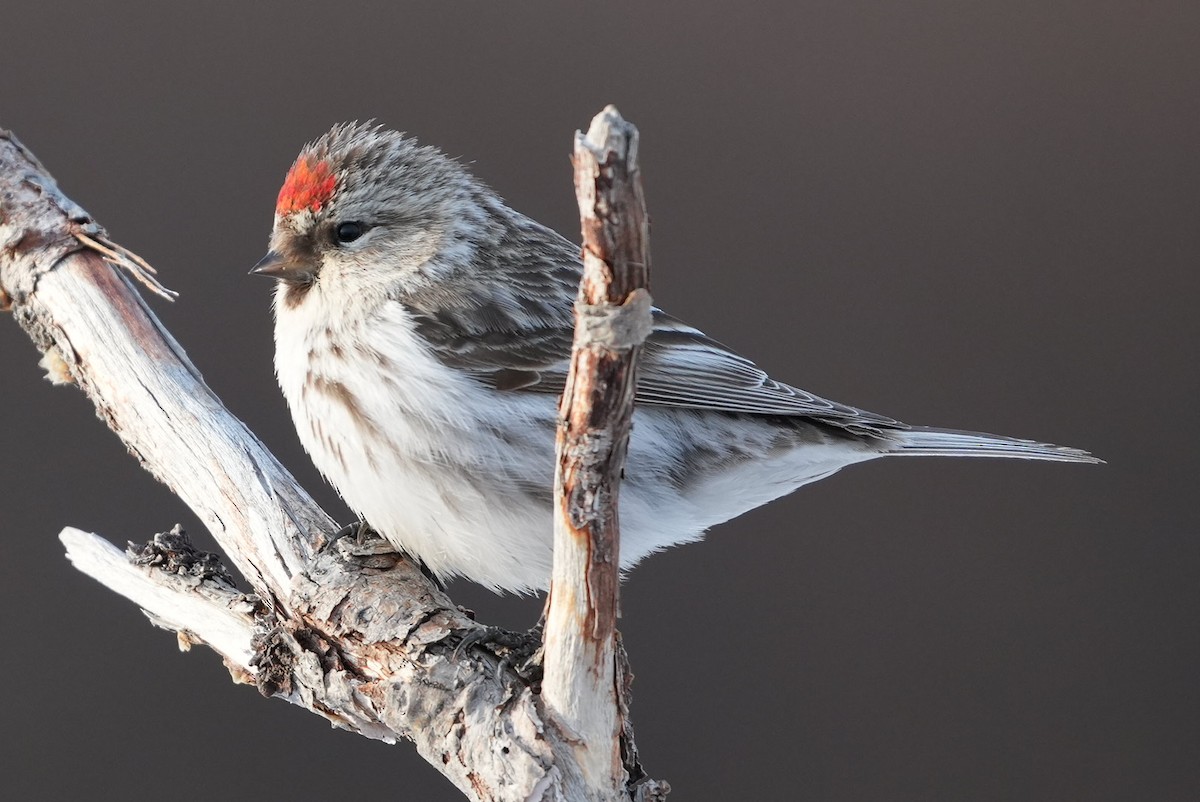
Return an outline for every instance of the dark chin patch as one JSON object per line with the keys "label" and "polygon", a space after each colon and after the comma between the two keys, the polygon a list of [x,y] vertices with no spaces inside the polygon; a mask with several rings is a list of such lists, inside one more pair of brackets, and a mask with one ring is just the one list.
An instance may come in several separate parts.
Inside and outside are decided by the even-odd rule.
{"label": "dark chin patch", "polygon": [[313,278],[303,281],[284,281],[284,291],[281,297],[281,303],[283,307],[290,310],[295,308],[303,302],[308,294],[312,291],[317,280]]}

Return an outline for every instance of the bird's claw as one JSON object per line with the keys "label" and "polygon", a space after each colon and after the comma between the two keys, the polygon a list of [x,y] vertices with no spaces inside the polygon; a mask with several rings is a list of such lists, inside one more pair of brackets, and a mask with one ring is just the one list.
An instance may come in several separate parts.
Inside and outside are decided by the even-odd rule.
{"label": "bird's claw", "polygon": [[335,542],[346,537],[353,537],[355,541],[355,546],[361,548],[365,546],[370,539],[375,538],[383,539],[380,535],[372,529],[365,519],[360,519],[344,526],[331,536],[331,542]]}
{"label": "bird's claw", "polygon": [[330,543],[337,544],[344,556],[371,557],[382,554],[397,554],[416,565],[424,576],[440,591],[444,592],[447,588],[440,578],[418,557],[401,550],[375,530],[364,520],[357,520],[343,527],[331,536]]}
{"label": "bird's claw", "polygon": [[540,623],[529,631],[517,632],[493,626],[479,627],[458,631],[462,637],[453,652],[456,660],[470,648],[478,646],[499,659],[502,667],[509,666],[530,686],[539,685],[542,677],[542,627]]}

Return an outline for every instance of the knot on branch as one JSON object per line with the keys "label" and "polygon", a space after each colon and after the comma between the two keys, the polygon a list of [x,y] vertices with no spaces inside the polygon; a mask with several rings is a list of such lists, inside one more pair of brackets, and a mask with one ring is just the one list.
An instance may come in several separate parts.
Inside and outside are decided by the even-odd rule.
{"label": "knot on branch", "polygon": [[0,304],[9,305],[22,302],[34,288],[40,275],[52,269],[65,257],[86,247],[75,236],[76,232],[103,237],[104,231],[84,209],[61,192],[54,180],[31,152],[9,131],[0,128],[0,206],[5,210],[0,222],[0,254],[13,263],[28,263],[21,276],[11,272],[5,284]]}
{"label": "knot on branch", "polygon": [[126,550],[132,562],[136,565],[156,568],[180,576],[193,577],[201,581],[209,581],[225,586],[230,589],[236,589],[234,579],[217,554],[198,549],[192,542],[181,525],[177,524],[169,532],[156,533],[149,542],[141,545],[130,542]]}
{"label": "knot on branch", "polygon": [[269,698],[276,695],[289,696],[293,691],[292,672],[297,660],[299,645],[289,632],[282,626],[276,626],[269,629],[256,632],[252,641],[254,655],[249,665],[254,671],[255,684],[262,695]]}
{"label": "knot on branch", "polygon": [[652,300],[649,292],[644,287],[631,291],[624,304],[576,302],[575,307],[577,318],[576,347],[598,346],[614,350],[627,350],[642,344],[652,330]]}
{"label": "knot on branch", "polygon": [[333,641],[315,629],[286,623],[258,631],[251,642],[255,652],[250,666],[255,669],[255,682],[261,694],[268,697],[276,695],[289,696],[295,689],[319,687],[327,683],[326,678],[349,670],[346,662]]}

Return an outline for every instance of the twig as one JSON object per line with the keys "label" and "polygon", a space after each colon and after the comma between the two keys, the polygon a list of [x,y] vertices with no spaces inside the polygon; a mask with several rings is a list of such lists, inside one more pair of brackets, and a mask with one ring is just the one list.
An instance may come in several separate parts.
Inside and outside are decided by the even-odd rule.
{"label": "twig", "polygon": [[165,287],[157,278],[157,270],[137,254],[116,243],[110,241],[101,233],[94,238],[83,232],[76,232],[75,236],[81,242],[102,254],[107,262],[122,267],[149,289],[169,301],[173,301],[178,298],[178,293]]}
{"label": "twig", "polygon": [[651,325],[647,223],[637,163],[638,132],[610,105],[593,120],[586,136],[577,132],[574,155],[575,181],[583,233],[584,275],[576,305],[577,321],[571,366],[561,404],[555,485],[556,503],[554,566],[546,626],[543,695],[558,724],[568,736],[589,786],[589,799],[619,799],[629,792],[627,788],[643,779],[633,751],[629,767],[622,759],[621,739],[626,731],[625,676],[617,674],[617,632],[619,573],[618,491],[632,419],[636,359]]}

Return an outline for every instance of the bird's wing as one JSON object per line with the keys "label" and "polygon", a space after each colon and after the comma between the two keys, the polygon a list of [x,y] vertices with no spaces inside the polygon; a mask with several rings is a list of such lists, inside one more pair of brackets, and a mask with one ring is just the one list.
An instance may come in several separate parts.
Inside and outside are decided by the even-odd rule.
{"label": "bird's wing", "polygon": [[813,417],[841,427],[874,434],[882,428],[905,428],[898,421],[829,400],[772,379],[754,363],[696,329],[655,309],[652,333],[648,336],[640,365],[636,400],[642,403],[717,410],[739,413]]}
{"label": "bird's wing", "polygon": [[[805,416],[858,433],[879,435],[883,430],[908,428],[893,419],[834,402],[773,380],[753,363],[699,331],[654,308],[653,326],[640,359],[635,403],[759,415]],[[536,326],[529,326],[530,316],[522,315],[520,328],[513,317],[475,307],[471,316],[413,311],[419,332],[442,363],[468,372],[501,391],[512,391],[560,394],[565,384],[573,336],[572,324],[560,314],[543,315]],[[482,328],[479,321],[490,318],[493,324]],[[494,325],[507,316],[509,327]]]}

